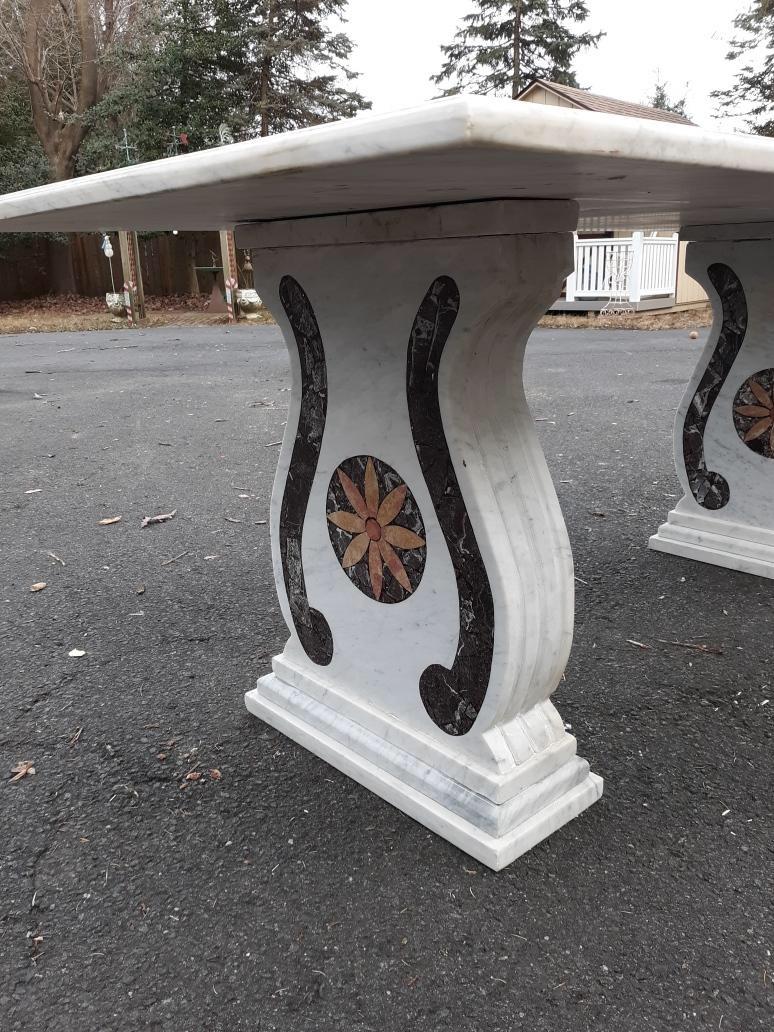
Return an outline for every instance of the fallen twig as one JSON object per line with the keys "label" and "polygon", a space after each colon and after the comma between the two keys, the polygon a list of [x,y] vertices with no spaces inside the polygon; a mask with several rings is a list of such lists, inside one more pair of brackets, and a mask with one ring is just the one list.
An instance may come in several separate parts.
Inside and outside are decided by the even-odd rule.
{"label": "fallen twig", "polygon": [[186,550],[178,555],[166,560],[161,563],[161,566],[166,566],[171,564],[177,561],[186,555],[190,553]]}
{"label": "fallen twig", "polygon": [[722,648],[715,646],[698,643],[683,642],[672,640],[656,639],[661,643],[685,648],[705,653],[717,655],[723,655],[724,653]]}

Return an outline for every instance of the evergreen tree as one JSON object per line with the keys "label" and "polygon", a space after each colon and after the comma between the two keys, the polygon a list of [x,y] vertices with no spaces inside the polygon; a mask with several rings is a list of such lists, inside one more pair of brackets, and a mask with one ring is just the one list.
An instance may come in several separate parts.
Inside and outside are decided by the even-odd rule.
{"label": "evergreen tree", "polygon": [[727,58],[733,62],[745,61],[736,74],[734,84],[727,90],[713,92],[712,96],[720,102],[721,112],[727,114],[740,114],[744,116],[751,131],[763,136],[774,136],[774,0],[755,0],[747,11],[737,16],[733,24],[739,35],[730,42],[730,48]]}
{"label": "evergreen tree", "polygon": [[[218,127],[225,122],[238,138],[250,134],[250,116],[246,108],[244,92],[247,59],[240,4],[219,0],[165,0],[150,17],[147,33],[127,45],[115,58],[128,70],[121,83],[89,112],[90,135],[82,148],[78,168],[80,174],[218,145]],[[125,129],[129,152],[120,147]]]}
{"label": "evergreen tree", "polygon": [[[46,183],[49,178],[49,165],[33,126],[29,104],[29,96],[27,84],[12,75],[0,79],[0,194],[26,189]],[[0,263],[5,253],[18,239],[20,234],[0,234]]]}
{"label": "evergreen tree", "polygon": [[669,112],[688,118],[685,107],[686,103],[685,97],[679,100],[675,100],[669,97],[667,90],[667,85],[661,81],[657,81],[654,87],[654,92],[648,102],[651,107],[661,110]]}
{"label": "evergreen tree", "polygon": [[118,58],[133,73],[89,114],[92,136],[83,149],[79,171],[108,168],[127,160],[116,147],[125,128],[131,146],[129,161],[140,161],[218,145],[222,125],[238,140],[351,116],[370,105],[361,94],[340,84],[356,77],[346,64],[353,47],[350,38],[330,26],[344,11],[347,0],[165,0],[153,22],[142,46],[130,46]]}
{"label": "evergreen tree", "polygon": [[353,44],[347,34],[331,29],[331,21],[343,21],[347,0],[247,0],[248,50],[250,57],[250,70],[245,84],[254,109],[257,129],[262,135],[354,116],[359,111],[371,106],[360,93],[340,84],[340,78],[349,83],[358,76],[347,67]]}
{"label": "evergreen tree", "polygon": [[48,162],[38,139],[31,118],[27,85],[15,76],[0,78],[0,194],[24,189],[46,183],[49,178]]}
{"label": "evergreen tree", "polygon": [[603,33],[575,32],[573,27],[586,21],[589,15],[586,0],[476,0],[476,10],[464,17],[462,25],[450,45],[442,47],[445,62],[439,74],[431,80],[436,84],[452,83],[443,90],[443,96],[464,92],[483,94],[508,95],[514,99],[532,78],[541,78],[573,86],[579,85],[572,69],[573,59],[582,48],[597,45]]}

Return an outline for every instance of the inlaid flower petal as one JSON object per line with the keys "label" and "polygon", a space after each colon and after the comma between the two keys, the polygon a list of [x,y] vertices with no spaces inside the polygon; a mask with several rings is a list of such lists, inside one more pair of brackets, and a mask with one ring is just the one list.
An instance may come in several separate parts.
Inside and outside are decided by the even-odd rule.
{"label": "inlaid flower petal", "polygon": [[392,525],[384,528],[383,535],[387,542],[396,547],[402,549],[411,549],[420,548],[425,546],[425,540],[421,537],[408,529],[400,526]]}
{"label": "inlaid flower petal", "polygon": [[738,414],[747,417],[768,417],[770,413],[769,409],[759,405],[743,405],[737,407],[734,411]]}
{"label": "inlaid flower petal", "polygon": [[358,534],[364,532],[365,528],[365,520],[359,516],[345,511],[336,511],[328,514],[328,520],[336,526],[351,534]]}
{"label": "inlaid flower petal", "polygon": [[774,408],[774,403],[769,395],[763,387],[755,380],[751,379],[749,382],[750,389],[755,396],[760,402],[764,406],[769,410]]}
{"label": "inlaid flower petal", "polygon": [[365,519],[370,515],[365,502],[360,492],[351,479],[342,469],[338,469],[337,471],[340,482],[350,503],[358,515]]}
{"label": "inlaid flower petal", "polygon": [[364,556],[368,548],[370,541],[368,534],[362,533],[352,539],[345,552],[341,562],[342,567],[346,569],[357,564]]}
{"label": "inlaid flower petal", "polygon": [[382,556],[378,542],[371,541],[369,549],[369,573],[373,595],[377,601],[380,599],[383,585]]}
{"label": "inlaid flower petal", "polygon": [[757,439],[757,438],[762,436],[772,425],[772,420],[771,416],[767,416],[767,417],[756,422],[747,432],[744,437],[745,442]]}
{"label": "inlaid flower petal", "polygon": [[406,484],[401,484],[390,492],[386,496],[379,507],[376,518],[383,528],[392,522],[401,510],[404,504],[406,498],[407,488]]}
{"label": "inlaid flower petal", "polygon": [[367,463],[364,476],[365,500],[369,516],[376,517],[379,504],[379,488],[377,476],[372,458],[369,457]]}
{"label": "inlaid flower petal", "polygon": [[400,559],[389,543],[383,538],[377,543],[382,557],[390,572],[407,593],[411,593],[413,589],[405,569]]}

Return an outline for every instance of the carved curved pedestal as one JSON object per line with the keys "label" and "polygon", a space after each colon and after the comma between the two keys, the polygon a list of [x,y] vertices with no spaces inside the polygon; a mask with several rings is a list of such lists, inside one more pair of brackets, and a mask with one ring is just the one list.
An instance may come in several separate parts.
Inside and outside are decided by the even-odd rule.
{"label": "carved curved pedestal", "polygon": [[291,357],[293,392],[272,504],[272,537],[277,591],[292,636],[272,670],[245,699],[252,712],[486,864],[500,869],[598,799],[603,784],[576,755],[576,744],[549,699],[564,670],[572,638],[574,568],[564,523],[523,392],[521,370],[527,337],[571,270],[575,205],[563,202],[486,202],[241,227],[237,245],[253,247],[256,284],[283,329]]}
{"label": "carved curved pedestal", "polygon": [[650,548],[729,568],[774,578],[774,312],[774,296],[770,283],[770,271],[774,263],[774,226],[759,225],[750,227],[694,227],[686,232],[695,241],[688,246],[687,270],[707,291],[713,303],[714,322],[704,350],[678,411],[675,427],[675,458],[677,471],[685,494],[650,541]]}

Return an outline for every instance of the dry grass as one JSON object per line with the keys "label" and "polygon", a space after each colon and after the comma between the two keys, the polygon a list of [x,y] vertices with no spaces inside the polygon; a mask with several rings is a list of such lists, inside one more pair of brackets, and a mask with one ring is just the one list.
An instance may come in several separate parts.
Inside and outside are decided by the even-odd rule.
{"label": "dry grass", "polygon": [[642,312],[631,314],[617,314],[599,315],[595,313],[583,314],[567,314],[545,315],[538,324],[542,327],[557,329],[621,329],[655,331],[677,329],[697,330],[712,325],[712,307],[708,304],[693,309],[680,311],[670,311],[662,313]]}
{"label": "dry grass", "polygon": [[[128,330],[126,320],[115,322],[105,310],[102,298],[48,297],[18,302],[0,302],[0,334],[18,334],[32,332],[76,332],[94,330]],[[684,311],[660,313],[644,312],[627,315],[565,314],[544,316],[539,325],[546,328],[559,329],[616,329],[653,331],[673,329],[697,330],[711,325],[712,318],[710,305]],[[199,297],[147,298],[147,327],[227,323],[226,315],[208,313],[206,309],[207,296]],[[258,323],[269,324],[274,320],[265,308],[259,314]]]}
{"label": "dry grass", "polygon": [[[12,334],[54,332],[77,332],[95,330],[125,330],[129,328],[125,319],[115,321],[105,309],[103,298],[59,297],[47,296],[23,301],[0,303],[0,334]],[[143,327],[227,324],[226,314],[210,314],[206,309],[207,297],[184,297],[146,298],[147,317]],[[274,322],[267,310],[259,312],[257,323],[269,323]]]}

